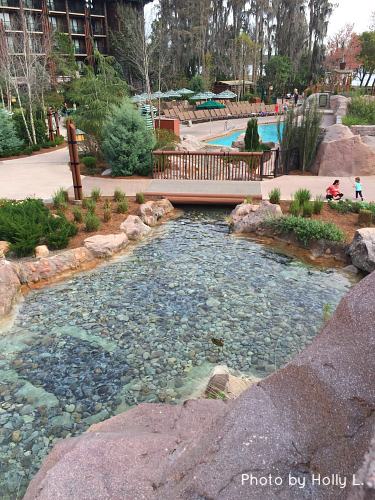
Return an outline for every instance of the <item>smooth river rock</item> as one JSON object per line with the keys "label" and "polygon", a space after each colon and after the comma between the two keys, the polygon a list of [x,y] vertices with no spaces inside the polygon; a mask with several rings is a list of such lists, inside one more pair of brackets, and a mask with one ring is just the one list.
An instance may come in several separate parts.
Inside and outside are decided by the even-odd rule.
{"label": "smooth river rock", "polygon": [[124,231],[129,239],[137,241],[142,239],[152,230],[149,226],[143,223],[139,216],[129,215],[125,221],[120,225],[120,229]]}
{"label": "smooth river rock", "polygon": [[109,257],[118,252],[128,244],[129,242],[128,238],[125,233],[118,233],[120,234],[100,235],[96,235],[88,238],[84,240],[84,246],[94,253],[94,257]]}
{"label": "smooth river rock", "polygon": [[[127,499],[138,500],[290,500],[295,498],[306,500],[337,500],[346,498],[354,474],[361,466],[372,435],[375,421],[375,273],[372,273],[355,286],[341,301],[335,312],[318,336],[296,357],[284,367],[246,390],[235,400],[192,400],[179,407],[160,404],[142,404],[102,423],[92,426],[86,434],[58,442],[29,486],[23,500],[97,500],[107,498],[113,500]],[[320,484],[312,478],[331,477],[333,473],[348,478],[344,489],[332,483]],[[266,486],[260,482],[260,478],[268,478]],[[250,475],[257,479],[250,485]],[[281,478],[276,486],[275,477]]]}
{"label": "smooth river rock", "polygon": [[264,218],[271,217],[282,217],[282,212],[279,205],[273,204],[268,201],[261,201],[260,205],[256,205],[244,203],[236,206],[230,215],[231,219],[231,230],[234,232],[254,232],[263,221]]}

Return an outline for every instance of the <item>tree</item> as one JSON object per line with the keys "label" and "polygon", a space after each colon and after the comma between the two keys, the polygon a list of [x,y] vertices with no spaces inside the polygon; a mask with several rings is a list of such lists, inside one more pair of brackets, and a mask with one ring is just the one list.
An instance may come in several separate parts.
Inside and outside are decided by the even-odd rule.
{"label": "tree", "polygon": [[305,172],[312,162],[315,156],[322,119],[322,114],[319,108],[318,98],[312,95],[309,99],[304,101],[301,112],[301,119],[299,124],[297,133],[300,163],[302,171]]}
{"label": "tree", "polygon": [[51,40],[51,44],[52,48],[51,53],[51,58],[55,65],[55,74],[59,76],[74,76],[78,68],[75,59],[75,55],[73,43],[71,39],[67,34],[56,31],[52,34]]}
{"label": "tree", "polygon": [[202,76],[201,75],[197,75],[192,78],[191,79],[189,83],[189,89],[197,93],[204,92],[206,89],[206,83]]}
{"label": "tree", "polygon": [[23,143],[18,137],[16,131],[14,124],[11,118],[6,110],[0,108],[0,157],[5,150],[13,150],[22,147]]}
{"label": "tree", "polygon": [[308,69],[312,74],[313,78],[317,79],[317,61],[321,67],[322,60],[324,39],[327,33],[328,23],[334,7],[332,3],[327,0],[309,0],[308,9],[309,7],[309,32],[308,55]]}
{"label": "tree", "polygon": [[154,135],[148,130],[145,118],[141,116],[140,112],[137,110],[126,101],[124,101],[119,108],[115,108],[103,126],[102,137],[103,137],[102,148],[105,158],[112,170],[112,176],[129,175],[137,174],[140,175],[149,175],[151,172],[151,151],[156,142]]}
{"label": "tree", "polygon": [[332,37],[328,39],[327,50],[327,54],[325,64],[330,68],[337,68],[338,64],[345,61],[347,68],[356,72],[361,65],[360,55],[361,49],[361,42],[359,36],[354,33],[354,24],[347,23]]}
{"label": "tree", "polygon": [[279,92],[284,93],[287,82],[291,78],[292,74],[292,64],[289,56],[275,56],[265,64],[265,68],[266,76],[269,82],[272,83],[275,92]]}
{"label": "tree", "polygon": [[253,118],[253,119],[249,120],[247,124],[247,128],[246,130],[244,142],[245,142],[245,151],[258,151],[260,147],[258,128],[258,124],[257,119]]}
{"label": "tree", "polygon": [[[246,90],[244,81],[249,80],[249,69],[250,65],[255,66],[257,57],[256,56],[259,51],[260,46],[254,43],[250,36],[245,33],[241,33],[238,37],[233,40],[232,47],[232,66],[235,79],[242,80],[242,92],[238,92],[237,99],[240,93],[245,94]],[[241,89],[237,87],[239,91]]]}
{"label": "tree", "polygon": [[362,61],[362,65],[359,72],[360,74],[360,86],[362,86],[364,81],[365,76],[367,75],[367,79],[365,85],[367,87],[373,74],[375,71],[375,31],[370,32],[364,32],[360,37],[361,44],[360,59]]}

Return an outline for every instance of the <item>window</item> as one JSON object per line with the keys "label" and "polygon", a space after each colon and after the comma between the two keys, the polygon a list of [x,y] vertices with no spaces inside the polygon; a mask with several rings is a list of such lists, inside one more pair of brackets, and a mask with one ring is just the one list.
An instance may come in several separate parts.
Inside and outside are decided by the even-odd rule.
{"label": "window", "polygon": [[55,7],[55,1],[53,0],[47,0],[47,5],[49,10],[55,11],[56,10]]}
{"label": "window", "polygon": [[5,30],[7,30],[11,29],[10,21],[10,17],[9,13],[0,13],[0,20],[2,20],[4,25]]}
{"label": "window", "polygon": [[58,28],[57,21],[56,17],[54,17],[50,16],[49,19],[50,22],[54,31],[56,31]]}
{"label": "window", "polygon": [[34,15],[29,14],[27,16],[26,14],[27,28],[30,31],[35,31],[35,20],[33,16]]}
{"label": "window", "polygon": [[13,38],[12,38],[8,36],[6,37],[6,41],[9,53],[14,53],[14,42]]}
{"label": "window", "polygon": [[70,19],[70,25],[72,33],[77,33],[78,31],[78,23],[77,19]]}
{"label": "window", "polygon": [[22,2],[24,7],[27,8],[31,8],[29,9],[33,8],[33,0],[23,0]]}

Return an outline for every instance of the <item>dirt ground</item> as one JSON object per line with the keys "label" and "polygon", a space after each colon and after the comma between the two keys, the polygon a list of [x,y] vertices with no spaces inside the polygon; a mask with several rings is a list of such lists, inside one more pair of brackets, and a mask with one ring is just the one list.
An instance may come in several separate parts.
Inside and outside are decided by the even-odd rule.
{"label": "dirt ground", "polygon": [[[85,239],[96,234],[114,234],[122,232],[119,228],[120,224],[126,219],[128,215],[135,215],[140,205],[135,201],[135,197],[127,197],[129,208],[128,212],[124,214],[117,214],[116,209],[117,203],[113,201],[113,197],[109,197],[111,207],[112,221],[105,222],[103,216],[103,209],[105,201],[104,196],[97,203],[97,208],[96,212],[101,220],[101,224],[97,232],[87,232],[84,222],[78,224],[79,228],[79,233],[73,238],[72,238],[68,247],[70,249],[82,246]],[[343,230],[346,242],[351,242],[354,236],[355,231],[360,228],[357,224],[358,214],[342,214],[333,209],[326,203],[324,203],[323,209],[320,215],[314,215],[313,219],[333,222]],[[73,222],[74,218],[72,213],[74,206],[71,200],[69,204],[69,209],[65,214],[69,221]],[[290,207],[290,201],[281,201],[281,208],[284,214],[288,214]],[[87,213],[87,209],[79,207],[84,217]],[[48,204],[49,207],[55,214],[56,212],[51,204]],[[146,198],[147,201],[155,198]],[[228,206],[228,211],[232,209]]]}

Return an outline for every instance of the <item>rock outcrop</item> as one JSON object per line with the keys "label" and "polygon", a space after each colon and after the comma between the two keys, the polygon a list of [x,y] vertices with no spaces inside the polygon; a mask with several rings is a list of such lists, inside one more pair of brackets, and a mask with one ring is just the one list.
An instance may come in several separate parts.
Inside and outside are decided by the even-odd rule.
{"label": "rock outcrop", "polygon": [[149,226],[143,223],[141,219],[137,216],[129,215],[125,221],[120,225],[120,229],[124,231],[129,239],[130,240],[138,241],[144,238],[151,230]]}
{"label": "rock outcrop", "polygon": [[233,232],[254,232],[263,221],[264,218],[271,217],[278,217],[282,216],[282,212],[280,206],[275,204],[272,204],[268,201],[263,201],[258,205],[244,203],[236,206],[230,215],[231,219],[231,228]]}
{"label": "rock outcrop", "polygon": [[347,126],[336,124],[328,128],[324,137],[318,149],[317,155],[309,170],[318,175],[327,176],[358,176],[373,175],[375,172],[375,154],[371,147],[365,144],[360,135],[354,135]]}
{"label": "rock outcrop", "polygon": [[18,300],[20,296],[21,292],[21,284],[18,275],[16,267],[8,261],[2,259],[0,262],[0,321],[5,317],[11,313],[13,307]]}
{"label": "rock outcrop", "polygon": [[4,258],[6,253],[8,253],[10,249],[9,244],[8,242],[4,241],[0,241],[0,258]]}
{"label": "rock outcrop", "polygon": [[163,199],[156,201],[149,201],[141,205],[138,209],[137,214],[144,223],[152,227],[156,225],[159,219],[173,210],[173,206],[168,199]]}
{"label": "rock outcrop", "polygon": [[96,235],[88,238],[84,240],[84,246],[88,249],[93,252],[94,256],[98,258],[109,257],[123,249],[129,242],[128,236],[124,233],[118,233],[120,234],[100,235]]}
{"label": "rock outcrop", "polygon": [[375,271],[375,228],[364,228],[356,231],[352,242],[347,251],[351,258],[353,265],[365,271],[370,272]]}
{"label": "rock outcrop", "polygon": [[[341,301],[336,311],[321,332],[306,349],[283,368],[245,391],[235,400],[211,400],[189,401],[181,407],[151,404],[143,404],[91,428],[86,434],[58,442],[29,486],[23,500],[100,500],[104,499],[159,500],[290,500],[296,498],[300,500],[338,500],[346,497],[352,481],[352,474],[359,469],[371,438],[375,421],[375,391],[374,376],[375,342],[375,272],[355,286]],[[347,481],[344,488],[331,479],[334,473]]]}

